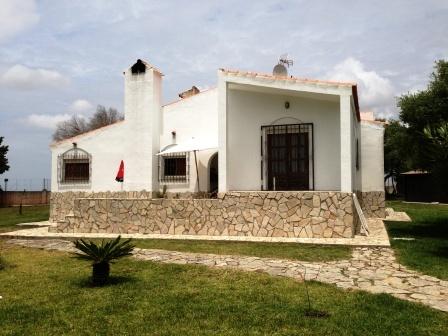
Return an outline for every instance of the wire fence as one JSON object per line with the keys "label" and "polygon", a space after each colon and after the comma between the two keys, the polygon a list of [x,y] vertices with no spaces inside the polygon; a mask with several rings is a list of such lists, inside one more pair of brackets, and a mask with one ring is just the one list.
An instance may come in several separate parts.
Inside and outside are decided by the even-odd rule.
{"label": "wire fence", "polygon": [[8,178],[0,178],[0,189],[4,191],[34,191],[51,190],[51,181],[49,178],[33,179]]}

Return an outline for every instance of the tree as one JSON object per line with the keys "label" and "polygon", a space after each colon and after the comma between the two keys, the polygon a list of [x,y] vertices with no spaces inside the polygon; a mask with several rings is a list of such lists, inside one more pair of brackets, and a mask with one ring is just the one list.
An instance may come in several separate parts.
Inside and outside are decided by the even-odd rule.
{"label": "tree", "polygon": [[385,164],[386,170],[396,170],[400,172],[406,169],[417,169],[429,171],[435,178],[435,186],[446,192],[448,188],[448,73],[448,61],[440,60],[435,62],[434,71],[431,75],[428,87],[424,90],[414,93],[409,93],[401,96],[397,102],[400,109],[399,121],[391,122],[385,131]]}
{"label": "tree", "polygon": [[396,120],[391,120],[385,125],[384,140],[384,169],[387,177],[392,176],[397,177],[401,173],[412,168],[411,162],[407,157],[407,149],[409,140],[407,136],[407,129],[402,123]]}
{"label": "tree", "polygon": [[427,126],[424,130],[424,134],[429,143],[428,149],[432,171],[444,190],[448,190],[448,126],[448,122],[446,122],[437,127],[432,128]]}
{"label": "tree", "polygon": [[419,169],[432,170],[434,163],[434,153],[427,149],[432,146],[431,139],[424,135],[424,128],[436,129],[448,121],[448,62],[443,60],[435,62],[435,71],[432,73],[430,82],[427,89],[416,93],[412,93],[404,95],[399,98],[398,105],[401,111],[399,116],[401,121],[406,127],[406,137],[408,138],[406,152],[406,156],[412,164],[413,168]]}
{"label": "tree", "polygon": [[123,120],[123,116],[114,108],[110,108],[107,110],[104,106],[100,105],[98,105],[97,109],[93,116],[91,118],[89,122],[89,129],[91,130],[106,126],[114,123],[118,121]]}
{"label": "tree", "polygon": [[385,124],[384,141],[384,164],[385,182],[391,179],[392,183],[390,184],[393,189],[392,193],[397,195],[396,183],[398,180],[400,173],[411,169],[411,163],[407,156],[408,140],[406,127],[399,121],[395,120],[391,120]]}
{"label": "tree", "polygon": [[53,135],[53,140],[58,141],[78,135],[89,131],[88,125],[85,119],[75,115],[68,120],[57,123],[56,129]]}
{"label": "tree", "polygon": [[123,120],[123,117],[116,109],[112,108],[106,109],[103,105],[98,105],[96,111],[88,121],[84,118],[77,116],[72,116],[69,120],[63,121],[57,124],[56,129],[53,135],[53,140],[58,141],[78,135],[92,130],[112,124],[118,121]]}
{"label": "tree", "polygon": [[9,149],[9,146],[5,145],[2,145],[2,144],[4,137],[0,137],[0,174],[2,174],[6,171],[8,171],[10,167],[8,164],[8,160],[6,155]]}

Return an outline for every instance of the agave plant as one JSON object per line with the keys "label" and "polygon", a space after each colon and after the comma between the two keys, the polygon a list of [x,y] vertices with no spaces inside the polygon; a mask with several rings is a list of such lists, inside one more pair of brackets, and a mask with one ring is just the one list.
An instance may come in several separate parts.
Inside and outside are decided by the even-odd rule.
{"label": "agave plant", "polygon": [[96,285],[103,285],[108,282],[110,273],[110,263],[114,260],[121,258],[125,256],[131,255],[135,246],[131,244],[131,239],[121,241],[121,236],[118,236],[116,239],[108,241],[103,240],[99,245],[91,241],[86,241],[81,239],[74,242],[75,247],[81,252],[76,252],[78,258],[86,260],[92,261],[92,282]]}

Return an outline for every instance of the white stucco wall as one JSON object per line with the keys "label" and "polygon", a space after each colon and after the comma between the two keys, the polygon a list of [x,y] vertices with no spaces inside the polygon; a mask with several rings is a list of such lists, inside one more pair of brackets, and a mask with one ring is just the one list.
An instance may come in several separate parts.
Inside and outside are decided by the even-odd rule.
{"label": "white stucco wall", "polygon": [[[315,190],[340,190],[340,140],[339,99],[332,101],[292,96],[286,94],[277,94],[261,93],[229,89],[227,96],[227,182],[229,190],[261,190],[261,158],[260,147],[261,126],[270,125],[280,118],[285,118],[277,122],[277,124],[296,123],[314,123],[314,156]],[[284,106],[285,101],[290,101],[290,108],[286,110]]]}
{"label": "white stucco wall", "polygon": [[[127,143],[123,141],[125,122],[119,122],[117,124],[100,129],[69,140],[63,141],[56,146],[52,146],[52,168],[51,191],[55,192],[60,191],[117,191],[121,190],[121,185],[115,179],[121,160],[125,160],[125,157]],[[77,142],[77,147],[86,151],[92,155],[91,179],[91,183],[87,185],[69,184],[58,184],[58,155],[62,154],[73,147],[73,142]],[[125,161],[125,178],[129,168]]]}
{"label": "white stucco wall", "polygon": [[[157,154],[160,148],[161,110],[161,74],[157,71],[148,67],[145,73],[134,74],[128,69],[124,75],[124,109],[125,121],[109,126],[52,145],[52,191],[82,190],[87,191],[109,191],[126,190],[145,190],[149,191],[158,189]],[[58,155],[73,147],[72,142],[77,142],[77,147],[86,151],[92,156],[91,176],[89,184],[76,185],[72,184],[61,184],[58,180]],[[123,186],[114,180],[122,159],[125,165],[125,176]]]}
{"label": "white stucco wall", "polygon": [[380,125],[367,122],[361,122],[361,128],[360,126],[361,136],[361,191],[367,192],[370,191],[384,191],[384,146],[383,142],[384,134],[384,128]]}
{"label": "white stucco wall", "polygon": [[344,192],[349,192],[353,191],[353,127],[354,123],[353,121],[352,98],[351,93],[349,94],[345,93],[340,95],[339,99],[340,117],[340,150],[341,154],[340,159],[340,190]]}
{"label": "white stucco wall", "polygon": [[[219,191],[236,190],[261,190],[261,126],[279,124],[314,123],[314,190],[341,190],[342,185],[350,190],[375,191],[382,190],[383,168],[383,130],[374,125],[360,125],[356,118],[351,86],[335,84],[324,85],[313,83],[292,82],[273,79],[227,78],[218,71],[218,87],[161,107],[162,76],[159,72],[151,68],[144,74],[132,75],[128,69],[125,74],[125,121],[60,143],[52,146],[52,191],[78,190],[99,191],[112,191],[121,190],[121,184],[114,180],[121,160],[125,161],[125,180],[122,190],[161,190],[165,184],[168,192],[198,192],[194,154],[190,153],[190,183],[159,183],[158,178],[159,157],[155,155],[167,146],[175,143],[180,144],[194,137],[207,143],[219,144]],[[57,156],[72,147],[72,141],[92,155],[92,168],[91,185],[58,185]],[[217,148],[197,152],[200,186],[200,191],[209,191],[209,163]],[[356,138],[359,138],[360,160],[360,170],[356,171]],[[285,109],[285,101],[290,102],[290,109]],[[345,113],[341,120],[341,110]],[[177,137],[171,136],[174,130]]]}
{"label": "white stucco wall", "polygon": [[[201,93],[164,106],[163,109],[163,126],[160,144],[162,149],[169,145],[176,143],[178,144],[187,141],[193,137],[201,142],[217,144],[218,134],[217,105],[217,87]],[[199,183],[200,191],[209,191],[209,183],[208,166],[211,156],[217,152],[217,148],[197,152],[197,157],[199,176]],[[194,160],[194,153],[190,153],[190,179],[189,183],[160,183],[160,190],[166,184],[168,192],[183,192],[188,191],[193,192],[198,191],[196,173],[196,168]],[[174,130],[176,133],[176,137],[171,136]]]}
{"label": "white stucco wall", "polygon": [[131,190],[158,190],[157,154],[160,147],[161,111],[161,89],[162,81],[161,74],[153,69],[147,68],[146,73],[136,74],[132,74],[130,68],[125,72],[124,99],[124,110],[126,127],[123,130],[123,139],[127,144],[127,149],[125,155],[125,163],[128,167],[125,171],[125,186]]}

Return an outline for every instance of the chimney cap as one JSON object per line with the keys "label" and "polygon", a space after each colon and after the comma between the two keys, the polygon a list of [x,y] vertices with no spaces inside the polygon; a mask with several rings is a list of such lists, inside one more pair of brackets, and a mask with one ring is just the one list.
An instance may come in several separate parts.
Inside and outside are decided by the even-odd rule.
{"label": "chimney cap", "polygon": [[135,64],[131,67],[131,71],[133,75],[134,74],[145,73],[146,71],[146,66],[141,59],[138,59]]}
{"label": "chimney cap", "polygon": [[133,67],[139,63],[141,63],[147,67],[145,68],[151,69],[161,75],[159,76],[164,76],[164,74],[157,68],[145,60],[143,59],[137,59],[137,61],[131,65],[125,70],[123,72],[124,75],[130,68],[132,72],[132,67]]}

